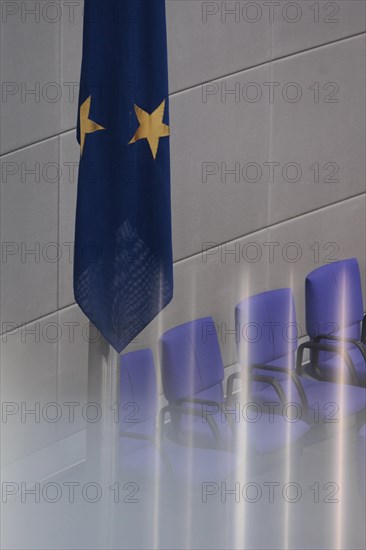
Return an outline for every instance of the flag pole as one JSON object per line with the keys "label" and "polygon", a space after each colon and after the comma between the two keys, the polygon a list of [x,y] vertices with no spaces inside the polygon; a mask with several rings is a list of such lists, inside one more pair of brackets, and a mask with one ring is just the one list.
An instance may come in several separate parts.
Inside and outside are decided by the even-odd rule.
{"label": "flag pole", "polygon": [[[100,548],[114,548],[114,539],[116,504],[113,498],[113,491],[109,488],[118,482],[119,427],[118,414],[120,369],[119,368],[119,355],[102,336],[96,341],[89,341],[88,372],[88,403],[93,413],[93,420],[87,422],[87,470],[91,481],[99,484],[102,494],[97,521],[99,526],[100,541]],[[90,323],[90,330],[95,334],[95,327]],[[98,420],[94,422],[95,410],[98,415]]]}

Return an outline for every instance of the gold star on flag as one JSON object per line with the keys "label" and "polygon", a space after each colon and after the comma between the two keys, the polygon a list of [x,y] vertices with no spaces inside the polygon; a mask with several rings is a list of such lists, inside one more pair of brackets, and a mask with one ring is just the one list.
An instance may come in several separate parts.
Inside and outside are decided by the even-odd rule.
{"label": "gold star on flag", "polygon": [[154,159],[156,159],[159,143],[159,139],[162,137],[166,137],[170,135],[170,127],[162,122],[165,109],[165,99],[153,113],[149,114],[141,108],[136,105],[134,105],[136,115],[140,124],[140,125],[132,139],[130,140],[129,145],[141,139],[147,139]]}
{"label": "gold star on flag", "polygon": [[89,119],[89,115],[91,106],[91,96],[89,96],[84,103],[80,106],[80,139],[81,154],[82,156],[85,142],[86,134],[93,133],[100,130],[105,130],[105,128],[93,121]]}

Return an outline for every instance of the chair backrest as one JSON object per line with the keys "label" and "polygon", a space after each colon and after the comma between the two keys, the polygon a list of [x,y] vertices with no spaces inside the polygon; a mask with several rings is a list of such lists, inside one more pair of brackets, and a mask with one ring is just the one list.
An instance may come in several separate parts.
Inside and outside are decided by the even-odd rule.
{"label": "chair backrest", "polygon": [[162,382],[164,394],[169,402],[173,402],[185,397],[199,397],[219,401],[223,400],[222,382],[224,378],[224,369],[215,325],[212,317],[205,317],[181,325],[169,330],[162,335],[159,341],[159,349],[161,361]]}
{"label": "chair backrest", "polygon": [[313,339],[320,334],[337,334],[360,339],[360,326],[363,316],[363,304],[360,272],[357,259],[352,258],[321,266],[310,273],[306,278],[306,326],[308,335]]}
{"label": "chair backrest", "polygon": [[294,356],[297,345],[297,331],[295,307],[292,290],[288,287],[261,293],[250,297],[240,302],[236,307],[235,313],[236,327],[236,336],[238,360],[243,367],[255,364],[264,364],[276,361],[280,364],[283,359],[284,366],[288,366],[288,359],[294,367]]}
{"label": "chair backrest", "polygon": [[[155,422],[157,414],[157,386],[155,368],[153,355],[151,349],[146,349],[128,353],[121,356],[120,365],[120,425],[122,430],[129,430],[140,429],[142,423],[145,424],[145,429],[150,432],[154,431]],[[151,424],[150,429],[148,428],[149,420]]]}

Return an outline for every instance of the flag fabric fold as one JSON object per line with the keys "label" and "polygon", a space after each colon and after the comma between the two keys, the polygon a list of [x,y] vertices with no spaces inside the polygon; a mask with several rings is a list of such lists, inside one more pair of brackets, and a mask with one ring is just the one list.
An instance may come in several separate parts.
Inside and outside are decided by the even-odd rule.
{"label": "flag fabric fold", "polygon": [[173,294],[173,278],[171,232],[169,125],[169,107],[165,8],[165,0],[85,0],[83,44],[77,135],[80,146],[80,156],[75,236],[74,275],[74,291],[76,302],[109,343],[120,353],[170,301]]}

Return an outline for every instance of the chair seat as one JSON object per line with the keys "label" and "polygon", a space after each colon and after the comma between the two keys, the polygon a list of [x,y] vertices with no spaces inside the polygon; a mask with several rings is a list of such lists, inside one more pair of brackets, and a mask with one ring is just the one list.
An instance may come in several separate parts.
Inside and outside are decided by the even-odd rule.
{"label": "chair seat", "polygon": [[[334,355],[325,361],[319,361],[319,369],[325,376],[331,380],[337,380],[343,364],[342,358],[338,355]],[[354,365],[357,374],[358,380],[361,385],[366,385],[366,362],[359,350],[354,346],[347,346],[347,351]],[[346,383],[351,383],[347,375],[347,367],[344,372],[345,380]],[[366,345],[362,347],[366,349]]]}
{"label": "chair seat", "polygon": [[134,452],[139,449],[147,446],[151,444],[148,439],[144,439],[144,437],[151,437],[155,432],[155,425],[156,421],[154,418],[143,422],[129,423],[120,423],[120,430],[127,434],[130,432],[139,436],[143,436],[140,438],[128,437],[120,437],[120,449],[123,455],[127,455]]}
{"label": "chair seat", "polygon": [[[236,444],[240,441],[241,433],[246,434],[248,451],[255,453],[268,453],[283,449],[288,444],[293,443],[302,437],[309,429],[308,425],[301,420],[293,422],[281,415],[270,415],[265,411],[256,411],[252,414],[245,411],[242,405],[238,404],[236,416],[230,415],[233,422],[233,429],[231,429],[229,422],[221,413],[212,415],[220,431],[222,445],[225,449],[234,450]],[[190,418],[191,424],[185,423],[181,429],[182,441],[201,447],[209,449],[217,448],[217,442],[208,423],[199,417]],[[228,406],[227,411],[232,410]]]}
{"label": "chair seat", "polygon": [[[179,428],[170,431],[169,436],[174,443],[192,445],[206,449],[217,449],[218,442],[210,426],[208,418],[212,418],[219,430],[221,441],[221,446],[226,449],[233,449],[234,441],[233,431],[230,427],[229,421],[220,412],[213,414],[209,412],[205,415],[201,405],[195,405],[194,408],[200,412],[199,416],[184,415],[180,415],[179,422]],[[194,405],[188,405],[191,409]]]}
{"label": "chair seat", "polygon": [[[305,420],[321,421],[326,420],[339,419],[345,416],[350,416],[357,413],[366,407],[366,392],[364,388],[347,385],[342,385],[330,382],[323,382],[302,376],[300,380],[308,401],[310,412],[310,416]],[[294,384],[287,375],[281,372],[271,372],[259,370],[255,372],[272,376],[276,378],[285,392],[289,403],[295,403],[301,407],[301,399]],[[252,398],[257,402],[263,403],[267,402],[274,403],[279,402],[279,398],[273,387],[268,384],[262,384],[253,383]]]}
{"label": "chair seat", "polygon": [[330,382],[320,382],[313,379],[309,379],[302,377],[301,380],[307,396],[310,406],[315,403],[319,403],[320,408],[324,411],[324,418],[329,417],[330,411],[329,405],[335,404],[339,408],[335,417],[338,419],[343,416],[350,416],[363,410],[366,406],[366,392],[364,388],[342,384],[342,385]]}
{"label": "chair seat", "polygon": [[258,422],[252,423],[247,421],[248,445],[254,447],[259,454],[265,453],[274,452],[284,448],[287,445],[293,444],[309,431],[309,426],[301,420],[292,422],[280,415],[274,415],[270,416],[263,413]]}

